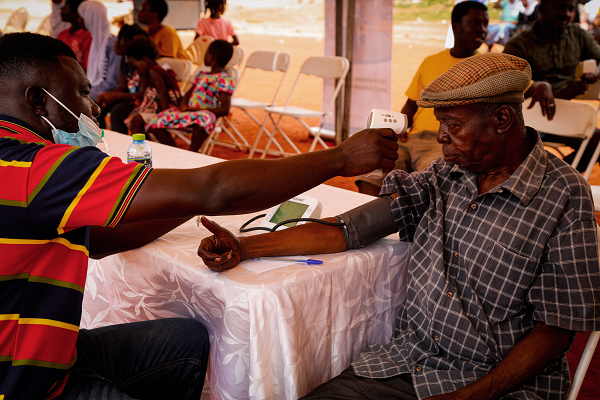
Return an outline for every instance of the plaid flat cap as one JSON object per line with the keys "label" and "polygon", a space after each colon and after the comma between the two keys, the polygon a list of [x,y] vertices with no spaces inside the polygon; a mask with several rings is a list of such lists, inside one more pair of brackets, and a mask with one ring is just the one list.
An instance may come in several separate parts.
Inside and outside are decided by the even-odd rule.
{"label": "plaid flat cap", "polygon": [[524,101],[524,92],[527,88],[531,80],[531,68],[526,61],[518,57],[501,53],[487,53],[467,58],[459,62],[438,77],[422,90],[417,105],[424,108],[443,107],[452,107],[481,102],[486,103],[507,103]]}

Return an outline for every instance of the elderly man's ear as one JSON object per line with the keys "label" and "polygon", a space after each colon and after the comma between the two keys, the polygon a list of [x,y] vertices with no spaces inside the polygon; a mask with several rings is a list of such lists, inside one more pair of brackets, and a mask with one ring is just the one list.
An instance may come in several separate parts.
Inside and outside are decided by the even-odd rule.
{"label": "elderly man's ear", "polygon": [[41,87],[37,86],[28,86],[25,92],[26,99],[28,107],[36,114],[46,116],[48,113],[46,106],[46,98],[45,93]]}
{"label": "elderly man's ear", "polygon": [[504,134],[508,132],[513,124],[515,117],[515,113],[513,109],[510,105],[505,104],[499,107],[495,110],[493,115],[492,122],[494,124],[498,134]]}

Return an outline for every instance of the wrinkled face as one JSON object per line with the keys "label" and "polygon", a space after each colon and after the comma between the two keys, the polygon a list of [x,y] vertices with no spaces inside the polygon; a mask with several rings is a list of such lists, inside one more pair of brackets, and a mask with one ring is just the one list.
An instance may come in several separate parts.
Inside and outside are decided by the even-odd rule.
{"label": "wrinkled face", "polygon": [[445,161],[455,163],[476,173],[480,172],[491,171],[500,165],[499,155],[503,151],[496,151],[503,145],[503,136],[497,134],[495,130],[491,125],[489,116],[481,114],[478,110],[481,106],[477,103],[464,106],[434,108],[434,113],[440,124],[436,140],[441,144]]}
{"label": "wrinkled face", "polygon": [[[95,116],[99,115],[100,111],[99,107],[89,96],[91,86],[86,76],[84,71],[76,60],[70,57],[64,56],[57,57],[61,63],[61,67],[53,71],[47,85],[44,88],[59,100],[75,114],[78,116],[82,113],[90,118],[97,123]],[[57,128],[69,132],[77,132],[79,129],[78,124],[78,120],[53,99],[46,94],[46,106],[48,113],[47,118]]]}
{"label": "wrinkled face", "polygon": [[555,31],[562,31],[571,21],[574,15],[576,4],[576,0],[544,0],[540,5],[539,11],[540,13],[540,21],[548,30]]}
{"label": "wrinkled face", "polygon": [[459,44],[463,47],[472,51],[477,50],[483,43],[488,33],[489,16],[487,11],[470,8],[468,14],[463,17],[460,24],[452,24],[455,38],[455,43]]}

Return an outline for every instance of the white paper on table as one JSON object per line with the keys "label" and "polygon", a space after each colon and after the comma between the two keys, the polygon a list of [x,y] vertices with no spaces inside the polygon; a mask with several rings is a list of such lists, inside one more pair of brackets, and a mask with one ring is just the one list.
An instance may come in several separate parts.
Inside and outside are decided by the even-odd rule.
{"label": "white paper on table", "polygon": [[[296,263],[288,261],[264,260],[259,260],[252,259],[243,261],[238,265],[245,269],[256,274],[259,274],[294,264]],[[285,256],[286,259],[305,260],[309,259],[309,257],[303,256]]]}

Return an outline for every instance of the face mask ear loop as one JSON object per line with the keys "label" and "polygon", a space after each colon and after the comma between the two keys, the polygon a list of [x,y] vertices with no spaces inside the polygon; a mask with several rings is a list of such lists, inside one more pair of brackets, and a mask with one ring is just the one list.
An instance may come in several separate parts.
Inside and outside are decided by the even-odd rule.
{"label": "face mask ear loop", "polygon": [[72,115],[78,120],[79,120],[79,117],[78,117],[68,108],[61,102],[44,88],[41,89],[43,90],[60,105],[64,108]]}
{"label": "face mask ear loop", "polygon": [[40,117],[42,118],[50,125],[53,130],[56,130],[55,126],[45,117],[43,116]]}

